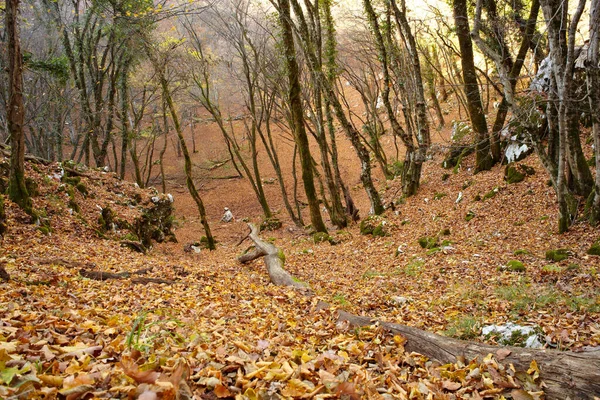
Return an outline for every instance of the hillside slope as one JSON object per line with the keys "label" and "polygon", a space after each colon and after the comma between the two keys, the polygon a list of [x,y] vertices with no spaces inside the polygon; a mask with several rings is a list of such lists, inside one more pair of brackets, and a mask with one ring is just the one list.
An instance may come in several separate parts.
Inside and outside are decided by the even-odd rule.
{"label": "hillside slope", "polygon": [[[565,349],[600,345],[600,285],[597,275],[600,257],[585,254],[598,237],[598,231],[579,223],[567,235],[555,235],[555,200],[538,165],[532,157],[526,161],[538,172],[513,186],[503,182],[503,167],[473,177],[468,158],[459,172],[444,178],[438,162],[427,163],[420,193],[385,215],[388,237],[361,236],[358,225],[331,234],[339,244],[314,243],[312,237],[289,226],[262,234],[285,252],[287,269],[314,289],[316,296],[306,297],[291,289],[271,286],[261,260],[244,267],[235,260],[247,245],[235,246],[248,230],[242,221],[226,224],[211,220],[220,244],[216,252],[184,252],[184,246],[201,235],[191,215],[177,214],[177,243],[156,243],[149,253],[141,254],[121,245],[122,240],[136,240],[129,227],[156,202],[156,193],[119,180],[111,173],[83,170],[78,191],[76,182],[60,182],[60,166],[27,165],[27,174],[37,182],[39,193],[33,200],[48,226],[27,223],[29,218],[7,200],[8,231],[0,248],[0,261],[12,280],[0,283],[0,364],[0,397],[41,398],[127,398],[207,398],[241,396],[270,398],[278,394],[286,397],[413,398],[478,398],[512,392],[513,371],[492,360],[436,367],[421,356],[404,352],[402,337],[388,335],[377,327],[354,330],[336,322],[335,309],[319,310],[318,303],[322,300],[348,311],[465,338],[478,339],[481,324],[511,322],[539,325],[549,346]],[[101,208],[111,207],[120,227],[102,231]],[[558,262],[545,260],[546,250],[569,248],[569,258]],[[439,244],[430,250],[421,248],[418,239],[439,236]],[[526,271],[512,271],[502,268],[510,260],[522,260]],[[533,367],[526,391],[539,392]],[[399,182],[388,183],[386,198],[395,198]],[[117,274],[118,279],[102,280],[87,271]],[[464,220],[470,210],[475,218]],[[455,203],[460,191],[463,200]]]}

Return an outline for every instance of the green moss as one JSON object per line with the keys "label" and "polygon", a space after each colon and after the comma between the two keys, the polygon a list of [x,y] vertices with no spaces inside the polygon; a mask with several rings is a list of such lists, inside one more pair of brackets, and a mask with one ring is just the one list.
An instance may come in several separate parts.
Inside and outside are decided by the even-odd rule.
{"label": "green moss", "polygon": [[429,256],[430,255],[431,255],[435,254],[441,251],[441,248],[437,247],[434,247],[430,249],[425,253]]}
{"label": "green moss", "polygon": [[281,260],[283,266],[284,264],[285,266],[286,259],[285,252],[284,254],[283,250],[279,249],[278,254],[277,254],[279,259]]}
{"label": "green moss", "polygon": [[577,271],[581,268],[580,267],[578,264],[574,263],[570,263],[567,267],[567,271]]}
{"label": "green moss", "polygon": [[38,232],[39,231],[43,234],[47,236],[48,234],[49,236],[52,231],[52,230],[50,226],[46,226],[42,225],[37,228]]}
{"label": "green moss", "polygon": [[440,200],[448,195],[445,193],[435,193],[433,197],[434,200]]}
{"label": "green moss", "polygon": [[465,221],[469,222],[470,221],[474,218],[475,218],[476,214],[471,210],[469,210],[465,216]]}
{"label": "green moss", "polygon": [[526,270],[526,269],[523,263],[517,260],[511,260],[506,263],[506,266],[509,271],[522,272]]}
{"label": "green moss", "polygon": [[588,249],[587,254],[589,255],[600,256],[600,241],[595,243]]}
{"label": "green moss", "polygon": [[511,165],[508,165],[505,170],[505,174],[504,178],[507,182],[508,184],[512,184],[520,182],[524,180],[525,176],[526,175],[518,171],[516,167]]}
{"label": "green moss", "polygon": [[560,266],[553,264],[549,264],[542,267],[542,273],[545,274],[559,274],[562,272],[562,268]]}
{"label": "green moss", "polygon": [[547,260],[550,260],[555,262],[559,262],[568,258],[569,256],[569,251],[568,249],[560,248],[562,249],[549,250],[547,251],[545,256]]}
{"label": "green moss", "polygon": [[445,181],[449,179],[450,175],[451,174],[445,173],[444,173],[441,178],[442,181]]}
{"label": "green moss", "polygon": [[27,177],[25,179],[25,183],[28,194],[32,197],[35,197],[39,195],[39,188],[37,183],[33,178]]}
{"label": "green moss", "polygon": [[370,235],[381,237],[388,236],[388,225],[387,221],[383,218],[379,216],[370,216],[361,221],[360,226],[360,231],[362,235]]}
{"label": "green moss", "polygon": [[495,187],[484,195],[483,198],[484,201],[493,198],[499,192],[499,188],[497,187]]}
{"label": "green moss", "polygon": [[446,228],[442,229],[439,233],[440,236],[448,236],[452,233],[451,232],[449,228]]}
{"label": "green moss", "polygon": [[64,175],[61,179],[62,182],[69,185],[74,186],[75,186],[80,183],[81,179],[80,177],[75,176],[71,177],[66,175]]}
{"label": "green moss", "polygon": [[282,227],[282,223],[279,219],[275,217],[271,217],[263,220],[260,225],[260,231],[271,231],[279,229]]}
{"label": "green moss", "polygon": [[480,332],[481,325],[480,321],[473,316],[468,315],[466,316],[460,317],[453,320],[448,326],[448,329],[443,333],[447,336],[456,338],[464,340],[470,340],[475,338],[479,336]]}
{"label": "green moss", "polygon": [[432,249],[438,246],[439,241],[437,237],[422,237],[418,239],[418,242],[421,247],[425,249]]}
{"label": "green moss", "polygon": [[403,271],[405,275],[415,277],[419,275],[424,264],[424,261],[420,259],[413,259],[412,261],[407,264],[404,268],[404,271]]}
{"label": "green moss", "polygon": [[79,192],[85,196],[87,196],[89,193],[86,186],[84,184],[80,182],[75,187]]}

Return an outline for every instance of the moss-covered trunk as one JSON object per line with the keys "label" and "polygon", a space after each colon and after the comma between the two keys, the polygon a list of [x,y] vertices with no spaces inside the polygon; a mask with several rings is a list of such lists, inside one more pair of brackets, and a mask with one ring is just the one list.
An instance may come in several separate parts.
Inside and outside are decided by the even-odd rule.
{"label": "moss-covered trunk", "polygon": [[19,0],[7,0],[5,7],[5,21],[8,40],[8,70],[9,78],[7,116],[11,147],[10,170],[8,190],[9,198],[29,214],[33,213],[32,204],[25,183],[24,160],[25,150],[23,126],[24,121],[22,56],[18,31],[18,14]]}

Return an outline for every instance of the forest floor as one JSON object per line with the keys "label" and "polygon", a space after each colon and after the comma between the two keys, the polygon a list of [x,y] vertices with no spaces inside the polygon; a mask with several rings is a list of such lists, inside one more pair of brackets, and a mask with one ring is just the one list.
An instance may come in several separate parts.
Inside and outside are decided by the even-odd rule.
{"label": "forest floor", "polygon": [[[466,158],[457,173],[440,168],[440,156],[425,165],[420,192],[384,215],[389,233],[384,237],[362,236],[357,225],[330,233],[338,244],[315,243],[310,235],[284,220],[283,229],[261,234],[285,252],[285,268],[315,292],[309,297],[291,288],[271,286],[262,259],[243,266],[236,259],[250,244],[237,244],[249,231],[242,217],[258,223],[260,211],[246,183],[240,180],[203,180],[202,189],[213,231],[219,243],[216,251],[184,252],[184,246],[202,236],[195,207],[180,184],[181,173],[172,172],[169,187],[175,198],[178,243],[159,243],[147,254],[137,253],[120,245],[120,240],[131,238],[127,230],[98,235],[100,208],[110,206],[120,218],[132,222],[152,202],[153,192],[115,178],[114,174],[91,170],[81,180],[89,194],[69,189],[54,176],[58,167],[28,164],[26,173],[38,183],[39,193],[32,201],[50,221],[51,231],[35,225],[10,201],[6,201],[8,229],[0,247],[0,262],[12,278],[0,285],[0,398],[142,398],[275,398],[279,395],[290,398],[480,398],[505,396],[523,400],[543,396],[535,364],[529,371],[528,384],[517,383],[512,370],[492,357],[480,361],[458,360],[456,364],[440,366],[419,355],[404,352],[403,338],[389,335],[376,326],[356,330],[337,322],[336,309],[465,339],[495,341],[481,336],[481,326],[510,322],[538,326],[548,347],[573,350],[600,345],[600,257],[586,254],[599,237],[598,230],[577,221],[567,234],[557,235],[555,194],[535,156],[521,162],[534,168],[535,174],[516,184],[505,183],[503,165],[473,176],[473,158]],[[119,279],[99,281],[82,276],[81,269],[117,273],[146,271],[145,277],[163,280],[167,283],[144,282],[131,275]],[[368,208],[348,153],[344,153],[351,187],[364,217]],[[377,181],[388,203],[398,197],[400,181]],[[568,248],[568,258],[558,262],[546,260],[547,250]],[[225,205],[232,209],[237,219],[231,223],[218,222]],[[440,238],[434,249],[422,248],[417,241],[423,237]],[[505,267],[510,260],[521,261],[526,269],[517,272]],[[320,300],[334,307],[321,310]],[[81,210],[73,211],[71,196]]]}

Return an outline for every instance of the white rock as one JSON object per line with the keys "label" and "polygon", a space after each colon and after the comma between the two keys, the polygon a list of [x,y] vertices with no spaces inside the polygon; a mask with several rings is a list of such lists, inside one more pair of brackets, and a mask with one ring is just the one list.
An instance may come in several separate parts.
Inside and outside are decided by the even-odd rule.
{"label": "white rock", "polygon": [[156,204],[157,203],[161,200],[160,199],[158,196],[153,196],[151,199],[152,202]]}
{"label": "white rock", "polygon": [[460,191],[459,193],[456,200],[455,201],[456,205],[457,204],[462,201],[463,195],[462,191],[461,193]]}
{"label": "white rock", "polygon": [[170,194],[167,194],[167,198],[169,199],[170,203],[173,203],[174,201],[174,196],[173,198],[172,194],[168,193]]}
{"label": "white rock", "polygon": [[534,326],[522,326],[510,322],[504,325],[489,325],[482,328],[482,335],[485,336],[492,334],[499,335],[498,342],[502,344],[510,344],[512,341],[513,335],[516,331],[520,336],[527,337],[525,344],[525,348],[539,348],[543,347],[542,343],[540,342]]}
{"label": "white rock", "polygon": [[225,207],[223,217],[222,216],[221,221],[228,223],[228,222],[232,222],[234,219],[234,217],[232,213],[229,209],[230,208]]}

